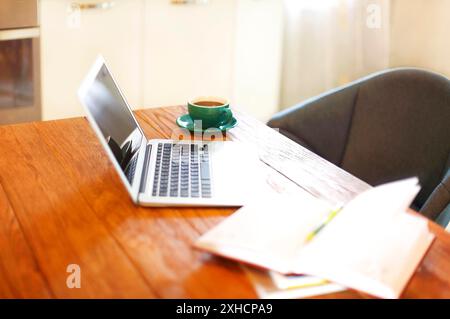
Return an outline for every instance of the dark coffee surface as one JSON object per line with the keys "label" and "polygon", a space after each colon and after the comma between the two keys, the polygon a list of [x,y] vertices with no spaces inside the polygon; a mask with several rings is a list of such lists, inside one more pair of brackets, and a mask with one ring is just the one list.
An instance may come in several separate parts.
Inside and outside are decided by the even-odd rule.
{"label": "dark coffee surface", "polygon": [[193,103],[198,106],[215,107],[224,105],[223,104],[223,103],[212,101],[201,101]]}

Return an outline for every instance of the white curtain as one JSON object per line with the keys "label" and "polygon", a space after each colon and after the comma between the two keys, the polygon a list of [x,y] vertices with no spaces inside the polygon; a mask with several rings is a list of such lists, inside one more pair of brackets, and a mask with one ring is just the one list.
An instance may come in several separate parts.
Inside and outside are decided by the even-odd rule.
{"label": "white curtain", "polygon": [[314,96],[332,88],[345,84],[373,72],[385,69],[389,66],[389,25],[390,5],[389,0],[285,0],[285,21],[283,63],[281,93],[281,104],[282,108],[291,106],[307,98]]}

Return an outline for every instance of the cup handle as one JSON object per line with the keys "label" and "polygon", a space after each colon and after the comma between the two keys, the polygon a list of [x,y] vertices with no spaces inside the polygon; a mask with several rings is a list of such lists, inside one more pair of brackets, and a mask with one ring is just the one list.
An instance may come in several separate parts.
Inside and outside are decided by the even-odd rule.
{"label": "cup handle", "polygon": [[232,118],[233,116],[233,114],[230,108],[225,108],[223,111],[222,116],[225,118],[221,121],[221,125],[228,123]]}

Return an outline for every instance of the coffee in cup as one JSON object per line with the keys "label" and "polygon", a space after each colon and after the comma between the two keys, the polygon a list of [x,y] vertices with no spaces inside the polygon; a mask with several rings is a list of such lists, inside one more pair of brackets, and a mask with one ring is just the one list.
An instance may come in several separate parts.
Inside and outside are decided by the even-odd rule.
{"label": "coffee in cup", "polygon": [[199,102],[195,102],[196,107],[197,106],[212,107],[222,106],[224,104],[219,102],[213,101],[197,101]]}
{"label": "coffee in cup", "polygon": [[234,117],[229,107],[229,103],[226,99],[215,97],[198,97],[188,102],[188,110],[189,114],[193,121],[201,121],[202,127],[204,129],[213,128],[217,128],[227,123]]}

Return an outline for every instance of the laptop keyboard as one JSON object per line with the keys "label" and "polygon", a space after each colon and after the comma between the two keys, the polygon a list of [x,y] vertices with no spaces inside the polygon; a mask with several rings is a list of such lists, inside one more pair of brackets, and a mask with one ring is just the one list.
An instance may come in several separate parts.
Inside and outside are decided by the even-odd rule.
{"label": "laptop keyboard", "polygon": [[157,157],[156,161],[152,192],[152,196],[169,197],[177,197],[210,198],[212,194],[211,190],[210,169],[210,159],[208,145],[194,144],[183,144],[159,143],[157,147]]}

